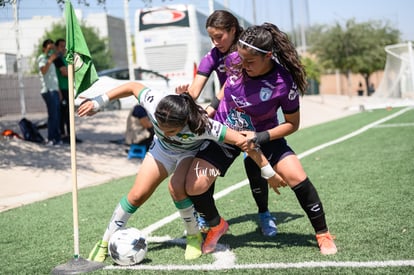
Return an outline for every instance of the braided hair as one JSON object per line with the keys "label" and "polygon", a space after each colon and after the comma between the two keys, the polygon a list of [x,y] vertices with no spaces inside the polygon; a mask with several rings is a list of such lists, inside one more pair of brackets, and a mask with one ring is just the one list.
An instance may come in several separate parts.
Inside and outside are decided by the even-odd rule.
{"label": "braided hair", "polygon": [[202,135],[206,130],[211,128],[211,124],[208,118],[207,112],[203,108],[197,104],[191,96],[187,93],[183,93],[179,95],[175,94],[169,95],[163,98],[157,105],[155,113],[155,117],[158,123],[167,125],[170,127],[184,127],[188,125],[190,130],[198,135]]}
{"label": "braided hair", "polygon": [[[294,81],[297,85],[299,90],[302,95],[305,93],[307,87],[306,74],[304,67],[300,60],[299,56],[293,44],[289,39],[286,33],[282,32],[278,27],[270,23],[263,23],[265,24],[248,27],[241,35],[239,39],[253,46],[266,51],[272,52],[274,59],[286,69],[290,72]],[[239,42],[237,47],[246,48],[254,54],[265,54],[247,46]]]}

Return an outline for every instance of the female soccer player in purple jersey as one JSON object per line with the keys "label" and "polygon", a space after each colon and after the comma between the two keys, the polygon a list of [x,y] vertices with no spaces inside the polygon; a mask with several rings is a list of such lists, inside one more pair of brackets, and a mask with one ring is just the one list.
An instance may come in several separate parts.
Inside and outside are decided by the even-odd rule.
{"label": "female soccer player in purple jersey", "polygon": [[186,93],[180,95],[169,92],[158,91],[152,90],[137,82],[129,82],[107,92],[103,95],[83,102],[78,109],[79,116],[93,115],[103,107],[108,101],[133,95],[137,98],[141,106],[145,108],[154,127],[155,134],[153,143],[144,159],[136,176],[134,185],[126,196],[122,197],[119,203],[115,209],[103,236],[96,244],[87,258],[94,261],[103,262],[107,256],[109,239],[113,232],[120,228],[125,226],[132,214],[136,212],[140,206],[144,204],[164,179],[171,175],[168,186],[172,198],[184,223],[187,234],[187,244],[185,254],[185,260],[191,260],[201,256],[201,249],[202,237],[199,231],[195,217],[193,204],[185,192],[185,176],[194,156],[205,139],[209,139],[220,142],[225,141],[239,146],[255,159],[260,167],[266,166],[271,168],[269,175],[269,184],[278,185],[279,180],[264,155],[259,151],[253,150],[254,146],[245,136],[210,118],[202,107],[196,104],[190,95]]}
{"label": "female soccer player in purple jersey", "polygon": [[[230,12],[223,10],[216,10],[207,19],[205,26],[214,46],[203,58],[200,63],[196,76],[188,89],[193,98],[197,99],[211,74],[215,71],[218,77],[221,87],[223,86],[227,78],[225,66],[225,59],[227,55],[237,50],[237,42],[243,29],[239,24],[238,19]],[[250,168],[253,164],[252,170],[255,171],[255,162],[252,163],[250,158],[245,158],[246,171],[248,175],[251,192],[258,208],[259,223],[263,236],[276,236],[277,230],[275,219],[270,213],[268,207],[268,185],[266,180],[260,177],[256,179],[255,174],[249,175]],[[213,114],[219,103],[218,99],[214,97],[210,105],[206,109],[209,114]],[[199,220],[200,229],[204,232],[208,232],[208,225],[201,216]],[[214,194],[214,182],[209,189]]]}
{"label": "female soccer player in purple jersey", "polygon": [[[288,146],[284,137],[298,130],[300,118],[299,105],[299,96],[304,93],[307,84],[305,72],[295,49],[285,33],[281,32],[274,24],[266,23],[260,26],[253,26],[246,29],[241,35],[238,42],[238,52],[231,53],[226,59],[226,67],[228,67],[228,74],[223,93],[218,96],[221,100],[214,118],[230,128],[241,131],[248,136],[265,155],[273,167],[282,177],[295,193],[300,204],[306,213],[315,231],[318,244],[322,255],[335,254],[337,250],[332,237],[328,230],[322,205],[317,192],[304,170],[299,160],[292,149]],[[214,251],[218,240],[228,230],[228,224],[219,214],[212,196],[208,190],[211,183],[215,181],[216,177],[211,175],[198,175],[194,173],[194,169],[218,169],[222,176],[240,152],[238,148],[230,145],[206,141],[200,148],[187,175],[186,184],[186,190],[194,204],[197,211],[204,214],[211,227],[203,245],[203,253],[208,253]],[[250,165],[248,176],[250,181],[260,181],[267,168],[262,169],[254,165]],[[276,111],[280,106],[284,115],[284,122],[279,124]]]}

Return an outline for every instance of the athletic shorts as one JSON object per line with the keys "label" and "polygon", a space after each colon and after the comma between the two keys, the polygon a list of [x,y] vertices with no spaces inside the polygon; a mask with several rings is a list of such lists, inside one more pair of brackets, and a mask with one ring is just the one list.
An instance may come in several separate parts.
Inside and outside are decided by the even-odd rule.
{"label": "athletic shorts", "polygon": [[269,142],[261,145],[260,148],[265,156],[268,160],[272,167],[276,164],[281,160],[286,157],[286,156],[295,154],[295,153],[290,147],[287,143],[286,139],[282,138],[280,139],[272,140]]}
{"label": "athletic shorts", "polygon": [[[217,168],[220,172],[220,176],[223,177],[231,165],[240,153],[241,152],[240,148],[234,145],[230,145],[225,143],[218,143],[213,141],[207,140],[202,145],[195,157],[205,160]],[[274,140],[260,146],[261,150],[268,160],[271,165],[273,166],[278,162],[285,157],[289,155],[295,154],[293,150],[288,146],[286,140],[283,138]]]}
{"label": "athletic shorts", "polygon": [[224,176],[226,172],[233,162],[241,152],[241,149],[237,146],[224,143],[220,143],[210,140],[206,140],[201,146],[196,156],[196,157],[204,160],[208,162],[217,168],[220,172],[220,176]]}
{"label": "athletic shorts", "polygon": [[148,153],[156,160],[162,164],[167,171],[169,176],[173,173],[180,162],[184,159],[191,157],[193,158],[197,153],[198,149],[194,150],[185,150],[178,152],[173,151],[165,149],[160,145],[159,141],[156,137],[151,145]]}

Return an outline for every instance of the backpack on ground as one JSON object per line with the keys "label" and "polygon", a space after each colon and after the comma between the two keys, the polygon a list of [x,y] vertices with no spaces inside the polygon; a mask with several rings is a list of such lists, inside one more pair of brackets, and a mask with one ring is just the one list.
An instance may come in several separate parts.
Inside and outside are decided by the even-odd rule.
{"label": "backpack on ground", "polygon": [[22,133],[24,140],[25,140],[38,143],[44,143],[45,141],[44,137],[42,136],[38,130],[38,129],[35,124],[34,124],[29,120],[25,118],[22,118],[19,122],[18,124]]}

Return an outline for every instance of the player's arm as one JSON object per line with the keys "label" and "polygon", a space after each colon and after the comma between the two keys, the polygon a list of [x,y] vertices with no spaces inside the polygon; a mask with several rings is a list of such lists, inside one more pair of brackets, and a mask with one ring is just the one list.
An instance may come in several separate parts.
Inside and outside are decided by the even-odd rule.
{"label": "player's arm", "polygon": [[99,96],[92,99],[85,99],[79,107],[77,112],[80,117],[93,115],[106,105],[110,101],[116,99],[127,97],[133,95],[138,99],[139,93],[147,87],[138,82],[128,82],[111,90],[104,94]]}
{"label": "player's arm", "polygon": [[260,132],[255,133],[249,137],[255,144],[259,146],[272,140],[273,140],[285,137],[293,133],[298,130],[300,122],[300,114],[299,110],[291,114],[284,114],[285,122],[276,126],[276,127]]}
{"label": "player's arm", "polygon": [[261,170],[261,176],[266,179],[268,183],[277,194],[280,194],[278,188],[287,186],[287,184],[279,174],[277,174],[264,155],[260,149],[257,148],[249,151],[248,154],[255,162]]}
{"label": "player's arm", "polygon": [[223,85],[220,90],[218,94],[214,97],[213,98],[210,104],[206,107],[206,111],[209,117],[214,117],[216,111],[219,105],[221,100],[224,96],[224,85]]}
{"label": "player's arm", "polygon": [[189,87],[188,86],[188,91],[192,98],[195,100],[200,96],[201,92],[208,80],[208,77],[203,75],[197,74],[196,75],[193,81]]}
{"label": "player's arm", "polygon": [[249,155],[260,168],[262,177],[266,179],[268,183],[278,195],[280,193],[278,189],[280,187],[284,187],[288,184],[276,173],[262,152],[257,146],[254,142],[252,142],[250,137],[247,137],[243,134],[234,130],[227,128],[227,129],[224,141],[227,143],[233,144],[239,147]]}

